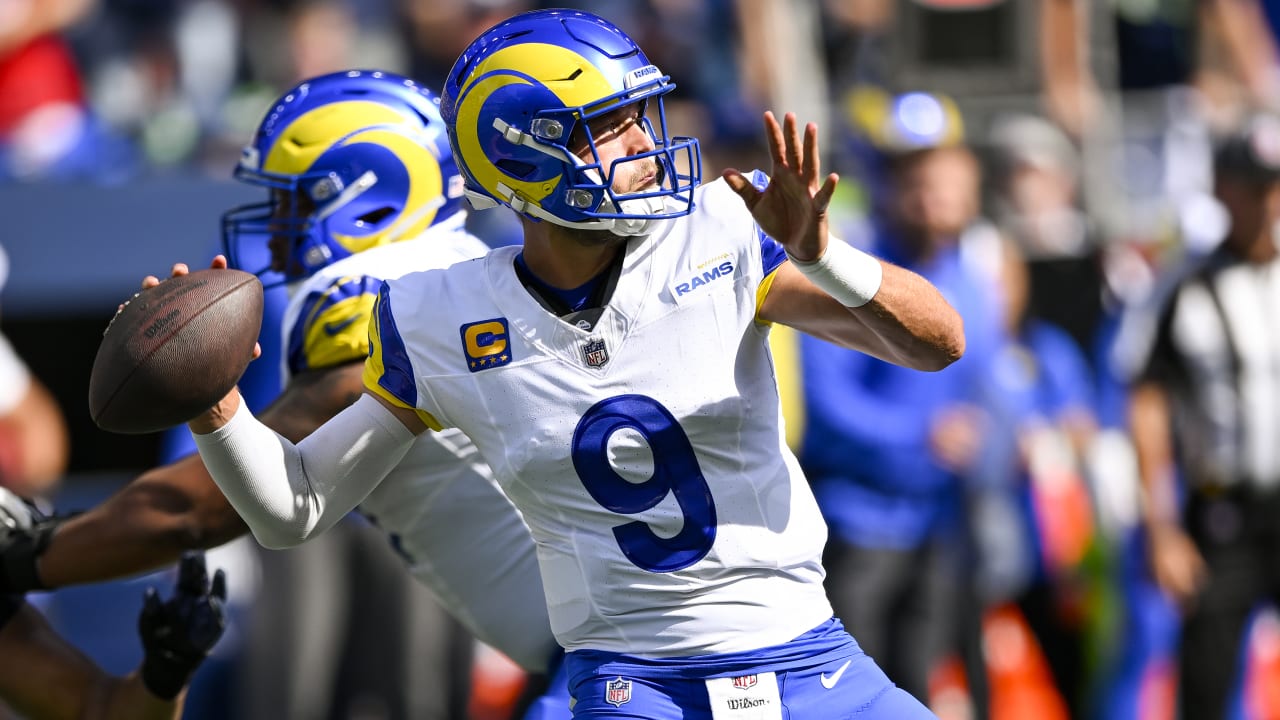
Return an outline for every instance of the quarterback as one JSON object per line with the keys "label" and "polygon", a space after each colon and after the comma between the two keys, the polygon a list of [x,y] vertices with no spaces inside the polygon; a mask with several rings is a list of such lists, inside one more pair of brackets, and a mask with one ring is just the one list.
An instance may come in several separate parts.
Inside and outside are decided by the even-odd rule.
{"label": "quarterback", "polygon": [[469,436],[532,531],[553,632],[564,649],[575,718],[898,718],[931,718],[929,711],[890,682],[834,617],[822,585],[825,526],[796,460],[785,446],[777,388],[767,341],[775,321],[907,367],[938,371],[963,354],[961,319],[928,281],[828,238],[826,208],[839,178],[820,175],[815,127],[765,114],[772,173],[725,171],[722,178],[703,186],[696,139],[668,136],[662,98],[675,86],[620,29],[592,14],[554,9],[518,15],[486,31],[462,53],[447,78],[440,109],[473,207],[508,206],[521,217],[525,242],[443,269],[411,273],[382,284],[373,315],[363,397],[298,444],[284,440],[255,419],[235,392],[188,424],[212,476],[259,538],[297,537],[371,493],[425,432],[458,428]]}

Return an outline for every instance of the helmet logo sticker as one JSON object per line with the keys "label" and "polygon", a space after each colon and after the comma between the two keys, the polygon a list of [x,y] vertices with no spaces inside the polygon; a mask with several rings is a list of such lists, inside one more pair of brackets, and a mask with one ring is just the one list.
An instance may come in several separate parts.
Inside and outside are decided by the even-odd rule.
{"label": "helmet logo sticker", "polygon": [[628,72],[624,78],[624,87],[630,89],[640,84],[649,78],[660,75],[659,69],[654,65],[648,65]]}
{"label": "helmet logo sticker", "polygon": [[251,146],[247,146],[242,149],[239,165],[242,168],[249,171],[257,171],[260,169],[261,161],[260,153],[256,147]]}

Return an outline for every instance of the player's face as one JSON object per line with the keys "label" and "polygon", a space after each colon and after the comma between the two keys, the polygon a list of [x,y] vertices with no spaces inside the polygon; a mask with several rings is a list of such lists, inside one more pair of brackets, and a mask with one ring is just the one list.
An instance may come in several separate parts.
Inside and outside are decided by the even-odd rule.
{"label": "player's face", "polygon": [[953,147],[924,151],[904,161],[897,173],[895,208],[899,225],[928,239],[943,239],[955,237],[972,221],[977,211],[977,202],[979,177],[976,163],[968,151]]}
{"label": "player's face", "polygon": [[[588,123],[601,166],[606,173],[613,166],[613,177],[612,188],[616,193],[631,193],[657,186],[660,179],[658,162],[652,157],[612,165],[614,161],[620,158],[652,151],[655,146],[642,121],[646,103],[634,103],[593,119]],[[590,163],[595,161],[585,135],[579,129],[570,142],[569,148],[585,162]]]}
{"label": "player's face", "polygon": [[299,218],[309,217],[315,210],[314,202],[304,194],[275,188],[272,192],[273,211],[271,216],[280,220],[280,224],[270,227],[273,231],[268,242],[271,253],[271,270],[278,272],[288,272],[294,245],[297,241],[295,233],[299,228]]}

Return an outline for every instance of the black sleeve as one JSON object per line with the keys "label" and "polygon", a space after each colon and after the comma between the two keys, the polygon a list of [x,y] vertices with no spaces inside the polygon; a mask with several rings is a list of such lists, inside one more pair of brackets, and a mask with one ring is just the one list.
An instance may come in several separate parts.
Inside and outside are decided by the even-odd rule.
{"label": "black sleeve", "polygon": [[20,594],[0,594],[0,629],[2,629],[24,603],[24,596]]}

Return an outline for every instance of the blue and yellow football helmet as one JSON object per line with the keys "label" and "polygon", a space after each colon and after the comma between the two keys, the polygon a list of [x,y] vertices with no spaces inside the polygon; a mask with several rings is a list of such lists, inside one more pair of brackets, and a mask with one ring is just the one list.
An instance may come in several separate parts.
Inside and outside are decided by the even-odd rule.
{"label": "blue and yellow football helmet", "polygon": [[463,222],[463,182],[448,146],[437,96],[408,78],[384,71],[354,69],[308,79],[281,95],[263,118],[252,141],[244,148],[234,175],[237,180],[270,189],[269,201],[235,208],[223,215],[223,238],[231,266],[243,268],[248,257],[261,255],[266,242],[289,241],[286,282],[306,277],[327,265],[372,247],[415,237],[429,227],[452,219]]}
{"label": "blue and yellow football helmet", "polygon": [[[621,236],[647,233],[652,220],[684,216],[694,208],[693,194],[702,177],[697,139],[668,136],[662,97],[676,88],[624,32],[593,14],[566,10],[542,10],[520,14],[487,30],[462,53],[447,77],[440,102],[454,156],[463,173],[468,197],[477,209],[503,204],[529,217],[573,228],[609,230]],[[604,168],[589,126],[590,119],[639,103],[645,128],[654,143],[654,150],[620,158]],[[652,157],[658,167],[658,186],[621,194],[610,187],[617,165]],[[570,140],[585,141],[592,157],[584,161],[570,150]]]}

